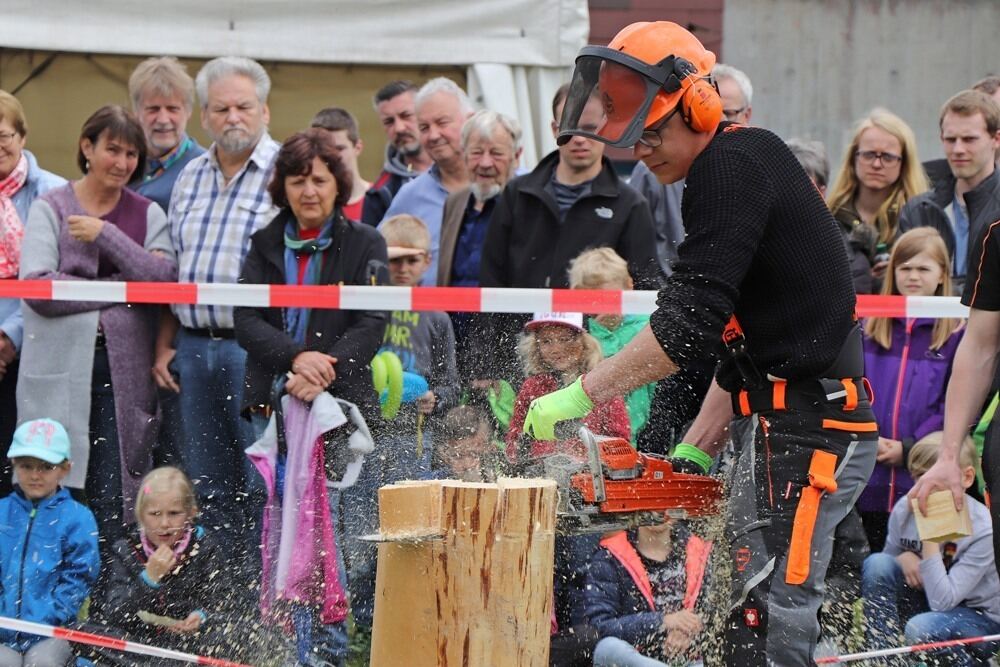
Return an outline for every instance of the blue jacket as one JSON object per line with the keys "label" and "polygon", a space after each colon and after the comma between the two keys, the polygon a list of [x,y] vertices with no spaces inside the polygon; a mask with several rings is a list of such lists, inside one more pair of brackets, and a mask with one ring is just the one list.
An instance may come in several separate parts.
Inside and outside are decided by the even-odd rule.
{"label": "blue jacket", "polygon": [[[659,655],[664,637],[662,627],[664,613],[679,611],[679,609],[656,609],[650,584],[636,548],[637,536],[634,531],[613,533],[601,540],[601,546],[591,558],[585,590],[585,612],[587,619],[597,630],[601,637],[617,637],[635,646],[645,655]],[[711,544],[690,533],[682,524],[675,524],[673,531],[674,548],[685,550],[685,568],[686,572],[684,608],[693,610],[703,585]]]}
{"label": "blue jacket", "polygon": [[[90,510],[73,499],[67,489],[62,488],[50,497],[34,503],[25,498],[16,487],[14,492],[0,500],[0,615],[52,625],[61,626],[75,620],[80,607],[97,578],[99,563],[96,521]],[[36,636],[0,630],[0,641],[22,652],[42,638]]]}
{"label": "blue jacket", "polygon": [[[40,195],[51,189],[66,184],[66,179],[40,168],[35,157],[28,150],[22,151],[28,161],[28,173],[26,181],[22,188],[11,198],[22,222],[26,224],[31,203]],[[11,340],[19,351],[23,337],[23,318],[21,314],[19,299],[0,299],[0,328]]]}

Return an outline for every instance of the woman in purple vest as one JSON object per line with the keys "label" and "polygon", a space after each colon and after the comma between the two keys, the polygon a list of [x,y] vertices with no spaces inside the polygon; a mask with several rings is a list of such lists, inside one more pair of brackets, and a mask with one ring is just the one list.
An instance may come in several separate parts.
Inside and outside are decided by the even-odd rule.
{"label": "woman in purple vest", "polygon": [[[158,306],[116,303],[98,300],[60,301],[27,298],[24,310],[24,340],[17,393],[19,422],[48,416],[64,424],[70,434],[73,468],[65,482],[70,488],[83,489],[98,521],[102,555],[124,532],[124,524],[133,514],[131,504],[143,476],[152,468],[152,450],[159,422],[156,394],[151,373]],[[125,188],[135,174],[142,174],[146,151],[143,131],[133,116],[121,106],[108,105],[95,112],[82,126],[77,160],[84,177],[40,196],[30,207],[22,249],[20,277],[26,279],[103,282],[114,281],[176,281],[176,265],[165,214],[155,203]]]}

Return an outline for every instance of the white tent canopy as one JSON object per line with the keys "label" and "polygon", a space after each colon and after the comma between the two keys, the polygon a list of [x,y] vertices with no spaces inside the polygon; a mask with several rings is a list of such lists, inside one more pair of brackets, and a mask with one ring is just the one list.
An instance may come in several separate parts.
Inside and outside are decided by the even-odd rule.
{"label": "white tent canopy", "polygon": [[589,21],[586,0],[306,0],[291,2],[276,0],[173,0],[157,3],[116,0],[6,0],[1,46],[11,48],[140,55],[169,55],[204,58],[237,54],[261,60],[347,64],[404,65],[456,65],[469,67],[470,94],[485,106],[518,116],[525,129],[525,164],[530,166],[554,145],[548,128],[549,102],[559,84],[568,78],[575,56],[588,37]]}

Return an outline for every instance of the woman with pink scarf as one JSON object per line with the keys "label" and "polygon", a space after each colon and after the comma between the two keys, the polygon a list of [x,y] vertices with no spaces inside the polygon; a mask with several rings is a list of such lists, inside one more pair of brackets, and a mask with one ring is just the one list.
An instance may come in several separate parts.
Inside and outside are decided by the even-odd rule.
{"label": "woman with pink scarf", "polygon": [[[7,92],[0,90],[0,280],[12,280],[18,277],[21,241],[29,207],[38,195],[67,182],[63,178],[39,168],[35,157],[24,148],[28,129],[23,108],[18,100]],[[19,299],[0,299],[0,443],[10,443],[17,422],[15,392],[17,382],[19,353],[22,342],[23,321]],[[0,496],[7,496],[11,490],[11,475],[5,460],[0,466]]]}

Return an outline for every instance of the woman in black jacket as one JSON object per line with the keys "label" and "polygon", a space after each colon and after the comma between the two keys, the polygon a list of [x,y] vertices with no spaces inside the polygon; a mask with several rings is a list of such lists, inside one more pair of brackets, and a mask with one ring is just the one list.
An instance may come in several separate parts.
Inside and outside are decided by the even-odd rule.
{"label": "woman in black jacket", "polygon": [[[330,285],[371,285],[388,283],[387,251],[384,239],[374,228],[346,219],[341,210],[351,192],[351,175],[341,161],[328,131],[313,128],[286,139],[276,158],[274,176],[268,190],[280,213],[268,225],[254,234],[241,272],[240,283],[313,286]],[[247,354],[243,412],[248,415],[260,435],[268,422],[272,386],[283,381],[286,393],[309,404],[324,391],[357,405],[376,438],[381,420],[369,365],[381,344],[387,319],[387,312],[295,307],[236,307],[234,319],[236,338]],[[370,530],[378,510],[374,501],[356,493],[340,497],[328,491],[336,540],[351,575],[372,557],[355,539],[343,539],[339,517],[346,519],[343,531],[353,536]],[[309,609],[295,621],[297,633],[311,625],[312,640],[298,648],[328,655],[331,663],[341,660],[347,639],[338,623],[319,624],[320,615]]]}
{"label": "woman in black jacket", "polygon": [[[345,219],[341,209],[351,191],[351,176],[341,161],[327,131],[314,128],[286,139],[276,159],[274,177],[269,187],[272,200],[281,210],[268,225],[254,234],[241,272],[240,283],[292,285],[373,285],[387,282],[387,253],[384,241],[376,229]],[[234,313],[236,338],[248,354],[243,409],[262,430],[274,380],[287,375],[286,392],[310,403],[322,390],[357,404],[371,423],[377,402],[368,365],[381,344],[386,320],[385,312],[311,308],[238,307]]]}

